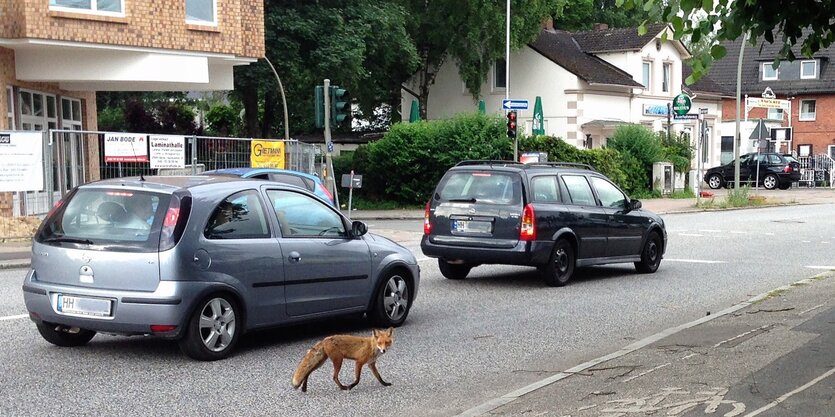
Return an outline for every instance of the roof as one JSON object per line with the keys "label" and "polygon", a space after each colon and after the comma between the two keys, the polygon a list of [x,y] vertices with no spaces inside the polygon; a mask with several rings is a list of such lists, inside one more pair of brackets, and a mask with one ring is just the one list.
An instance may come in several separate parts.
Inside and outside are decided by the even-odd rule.
{"label": "roof", "polygon": [[[744,48],[741,84],[741,94],[755,95],[759,97],[766,87],[770,87],[774,93],[783,96],[814,93],[835,93],[835,69],[830,64],[835,58],[835,48],[830,48],[819,50],[812,57],[820,60],[818,79],[775,80],[761,81],[760,72],[760,67],[763,62],[771,62],[778,55],[782,45],[778,43],[769,43],[760,37],[754,47],[747,43]],[[726,91],[731,95],[735,95],[737,67],[742,39],[733,40],[721,44],[726,47],[727,55],[721,60],[714,62],[710,68],[708,75]],[[792,50],[798,60],[804,59],[797,44]],[[773,39],[782,39],[782,34],[775,34]],[[797,43],[801,43],[803,39],[799,39]]]}
{"label": "roof", "polygon": [[[693,91],[712,94],[725,95],[733,95],[728,92],[720,85],[710,77],[704,74],[700,79],[691,85],[686,87]],[[684,63],[682,66],[682,78],[685,79],[692,74],[692,68]]]}
{"label": "roof", "polygon": [[581,49],[580,45],[575,40],[574,36],[569,32],[554,30],[542,30],[538,38],[528,45],[540,54],[591,84],[598,84],[615,85],[627,87],[644,88],[641,84],[634,80],[631,75],[607,62]]}
{"label": "roof", "polygon": [[668,27],[666,23],[659,23],[647,25],[647,32],[643,35],[639,35],[637,28],[620,28],[604,30],[597,30],[575,33],[574,38],[583,50],[588,53],[593,53],[640,50],[649,43],[664,30]]}

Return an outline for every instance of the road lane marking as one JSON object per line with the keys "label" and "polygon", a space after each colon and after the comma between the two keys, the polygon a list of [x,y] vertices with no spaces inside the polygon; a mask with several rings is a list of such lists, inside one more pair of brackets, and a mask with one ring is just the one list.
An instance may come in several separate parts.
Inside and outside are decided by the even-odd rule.
{"label": "road lane marking", "polygon": [[27,314],[20,314],[22,315],[17,315],[0,317],[0,321],[13,320],[25,318],[29,317],[29,315]]}
{"label": "road lane marking", "polygon": [[730,231],[730,233],[735,234],[746,234],[749,232],[743,231],[732,231],[734,230]]}
{"label": "road lane marking", "polygon": [[660,365],[643,372],[639,374],[623,380],[624,383],[629,382],[633,380],[646,375],[655,371],[663,368],[667,366],[671,365],[671,363],[667,363]]}
{"label": "road lane marking", "polygon": [[727,263],[727,261],[711,260],[688,259],[665,258],[662,258],[666,261],[676,262],[693,263],[717,264],[722,264]]}
{"label": "road lane marking", "polygon": [[704,236],[702,234],[690,233],[679,233],[679,236],[689,236],[700,237]]}
{"label": "road lane marking", "polygon": [[700,229],[697,231],[701,232],[712,233],[721,233],[722,231],[723,230],[709,229]]}
{"label": "road lane marking", "polygon": [[768,324],[752,330],[744,332],[738,335],[722,341],[712,347],[717,348],[724,344],[746,336],[753,333],[758,332],[770,330],[774,325],[772,324]]}
{"label": "road lane marking", "polygon": [[803,315],[809,312],[817,309],[824,306],[826,304],[820,304],[803,311],[799,313],[799,315]]}
{"label": "road lane marking", "polygon": [[835,367],[827,371],[827,372],[798,388],[785,394],[768,404],[744,416],[745,417],[752,417],[760,414],[776,406],[785,401],[790,397],[807,389],[835,373]]}

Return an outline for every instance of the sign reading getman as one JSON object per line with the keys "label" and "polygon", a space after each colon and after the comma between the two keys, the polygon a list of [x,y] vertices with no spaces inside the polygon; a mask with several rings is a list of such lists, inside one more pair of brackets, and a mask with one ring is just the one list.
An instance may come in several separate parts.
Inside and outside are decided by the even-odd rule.
{"label": "sign reading getman", "polygon": [[185,168],[185,136],[159,135],[149,135],[150,153],[150,166],[152,169],[165,168]]}
{"label": "sign reading getman", "polygon": [[285,169],[285,147],[283,141],[275,141],[257,140],[253,139],[251,142],[251,167],[266,168],[272,168]]}
{"label": "sign reading getman", "polygon": [[0,192],[27,191],[38,191],[44,189],[43,164],[43,134],[39,132],[0,132]]}
{"label": "sign reading getman", "polygon": [[105,142],[104,147],[106,163],[121,162],[149,162],[147,146],[147,136],[141,134],[119,133],[107,133],[105,136]]}

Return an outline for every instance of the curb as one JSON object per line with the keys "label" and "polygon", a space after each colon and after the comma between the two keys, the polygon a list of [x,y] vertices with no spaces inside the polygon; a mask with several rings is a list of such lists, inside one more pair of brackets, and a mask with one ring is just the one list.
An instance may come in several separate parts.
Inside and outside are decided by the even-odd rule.
{"label": "curb", "polygon": [[30,267],[31,263],[31,259],[18,259],[16,260],[0,261],[0,270],[17,269]]}

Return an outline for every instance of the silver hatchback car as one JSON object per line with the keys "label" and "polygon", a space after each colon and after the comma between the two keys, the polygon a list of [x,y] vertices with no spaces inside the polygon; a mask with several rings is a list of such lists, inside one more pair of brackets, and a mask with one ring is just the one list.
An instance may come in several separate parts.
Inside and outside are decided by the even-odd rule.
{"label": "silver hatchback car", "polygon": [[418,290],[420,275],[415,256],[407,249],[386,238],[369,233],[364,223],[347,219],[326,202],[299,187],[272,182],[228,177],[194,176],[111,179],[83,185],[70,192],[46,217],[33,240],[32,267],[23,284],[25,304],[42,337],[57,346],[78,346],[88,343],[97,332],[124,335],[152,335],[178,340],[182,351],[197,360],[215,360],[229,356],[242,332],[344,314],[364,313],[377,326],[399,326],[405,321]]}

